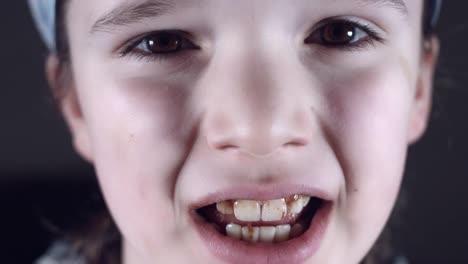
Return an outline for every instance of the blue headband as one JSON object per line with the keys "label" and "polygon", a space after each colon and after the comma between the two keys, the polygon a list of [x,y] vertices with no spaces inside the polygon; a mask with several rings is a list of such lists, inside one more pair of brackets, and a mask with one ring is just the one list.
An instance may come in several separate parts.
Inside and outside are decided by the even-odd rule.
{"label": "blue headband", "polygon": [[429,11],[433,12],[430,14],[430,21],[429,25],[431,29],[434,29],[436,26],[440,16],[442,5],[442,0],[432,0],[430,1],[431,5],[431,10]]}
{"label": "blue headband", "polygon": [[[55,23],[56,13],[56,0],[28,0],[30,8],[38,29],[43,39],[49,50],[54,51],[56,50]],[[429,29],[430,31],[436,26],[441,10],[442,0],[430,0],[428,4],[431,4],[430,9],[431,13],[429,17],[429,21],[427,21]]]}
{"label": "blue headband", "polygon": [[56,50],[55,31],[55,25],[56,9],[55,11],[56,4],[56,0],[28,0],[29,5],[34,19],[36,23],[38,29],[43,39],[49,50],[54,51]]}

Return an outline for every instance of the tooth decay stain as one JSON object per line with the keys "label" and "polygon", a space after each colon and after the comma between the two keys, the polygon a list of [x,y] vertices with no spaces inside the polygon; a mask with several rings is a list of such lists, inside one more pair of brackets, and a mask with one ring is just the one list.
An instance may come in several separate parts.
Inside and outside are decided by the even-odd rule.
{"label": "tooth decay stain", "polygon": [[244,241],[253,242],[257,242],[259,238],[259,227],[252,227],[250,224],[249,226],[243,227],[242,230],[242,238]]}
{"label": "tooth decay stain", "polygon": [[232,238],[248,242],[279,243],[300,236],[304,230],[303,226],[299,222],[293,225],[285,224],[274,226],[253,226],[252,224],[261,220],[264,222],[271,222],[283,220],[287,216],[296,216],[306,207],[310,200],[310,196],[298,195],[294,195],[284,198],[264,201],[248,200],[230,200],[219,202],[215,205],[222,218],[228,215],[234,215],[236,219],[244,222],[248,222],[247,226],[242,226],[235,223],[231,223],[225,226],[226,235]]}
{"label": "tooth decay stain", "polygon": [[237,200],[234,204],[234,214],[237,219],[243,221],[247,222],[251,222],[260,221],[261,217],[261,207],[259,202],[251,200]]}
{"label": "tooth decay stain", "polygon": [[242,240],[248,242],[277,243],[283,242],[296,237],[300,235],[303,230],[302,226],[300,224],[296,224],[292,229],[290,225],[281,225],[274,227],[269,226],[255,227],[251,225],[246,226],[242,227],[239,225],[233,223],[226,225],[226,234],[230,237],[238,240]]}
{"label": "tooth decay stain", "polygon": [[237,201],[230,200],[219,202],[216,205],[217,211],[225,215],[230,215],[234,214],[237,219],[241,221],[250,222],[260,221],[261,220],[266,222],[273,221],[278,221],[289,215],[294,216],[300,213],[310,200],[310,196],[298,195],[293,195],[288,197],[279,199],[265,201],[245,200],[235,200]]}
{"label": "tooth decay stain", "polygon": [[217,210],[223,214],[232,214],[234,213],[233,209],[234,203],[232,200],[227,200],[229,201],[223,201],[216,204],[217,208]]}

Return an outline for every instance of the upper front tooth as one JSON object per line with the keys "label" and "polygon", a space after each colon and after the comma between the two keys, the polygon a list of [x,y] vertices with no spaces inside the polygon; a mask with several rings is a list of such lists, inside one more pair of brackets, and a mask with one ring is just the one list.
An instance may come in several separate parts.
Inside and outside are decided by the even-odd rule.
{"label": "upper front tooth", "polygon": [[241,221],[250,222],[252,222],[259,221],[261,216],[261,210],[260,205],[257,201],[245,200],[239,200],[234,203],[234,214],[237,219]]}
{"label": "upper front tooth", "polygon": [[216,207],[219,212],[223,214],[232,214],[234,213],[233,206],[231,201],[221,201],[223,202],[218,202],[216,205]]}
{"label": "upper front tooth", "polygon": [[267,201],[263,204],[262,209],[262,221],[278,221],[282,219],[285,216],[287,212],[287,206],[284,198],[280,199]]}

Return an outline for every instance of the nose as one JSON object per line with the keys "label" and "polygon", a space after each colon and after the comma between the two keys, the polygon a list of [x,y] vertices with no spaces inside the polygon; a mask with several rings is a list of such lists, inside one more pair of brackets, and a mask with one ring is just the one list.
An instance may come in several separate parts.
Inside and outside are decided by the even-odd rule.
{"label": "nose", "polygon": [[257,157],[264,157],[286,148],[299,148],[307,146],[310,142],[310,131],[307,127],[306,120],[304,112],[292,112],[282,117],[275,118],[274,116],[278,111],[260,116],[253,113],[250,115],[243,114],[230,110],[232,111],[220,111],[212,116],[205,126],[205,133],[207,142],[211,149],[218,151],[228,151],[232,150],[245,153]]}
{"label": "nose", "polygon": [[297,150],[310,145],[313,134],[313,117],[306,83],[302,82],[293,68],[286,69],[285,65],[280,62],[266,61],[254,56],[244,56],[239,55],[233,60],[223,59],[223,62],[213,67],[217,69],[206,73],[206,89],[203,94],[207,99],[204,118],[202,126],[203,133],[210,148],[218,152],[231,153],[232,150],[247,153],[253,156],[267,156],[287,148]]}

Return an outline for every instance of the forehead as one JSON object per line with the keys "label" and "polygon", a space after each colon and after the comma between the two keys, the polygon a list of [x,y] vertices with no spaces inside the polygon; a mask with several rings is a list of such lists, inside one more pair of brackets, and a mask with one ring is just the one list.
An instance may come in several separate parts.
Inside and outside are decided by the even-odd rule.
{"label": "forehead", "polygon": [[[183,10],[192,10],[191,15],[196,15],[203,16],[221,13],[225,15],[236,13],[258,18],[273,13],[276,15],[276,19],[286,19],[288,14],[294,13],[298,15],[302,14],[319,13],[323,14],[355,11],[360,9],[381,11],[393,16],[397,19],[404,19],[407,17],[420,17],[421,13],[423,0],[238,0],[234,1],[230,0],[101,0],[97,1],[93,0],[71,0],[71,17],[82,20],[82,25],[87,27],[91,32],[97,24],[118,18],[117,23],[125,24],[127,18],[139,16],[146,18],[151,16],[155,17],[170,14],[175,14]],[[278,15],[280,11],[281,16]]]}

